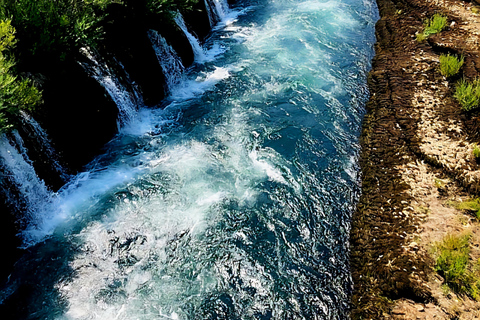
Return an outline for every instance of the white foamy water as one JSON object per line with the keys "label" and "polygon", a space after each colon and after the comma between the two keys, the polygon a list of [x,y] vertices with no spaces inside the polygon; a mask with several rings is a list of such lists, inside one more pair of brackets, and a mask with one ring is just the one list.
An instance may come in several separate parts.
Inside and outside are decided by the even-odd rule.
{"label": "white foamy water", "polygon": [[0,138],[0,163],[4,172],[13,183],[19,194],[11,195],[13,199],[16,199],[18,208],[23,214],[23,224],[29,227],[33,224],[37,224],[42,218],[39,214],[48,203],[52,202],[52,193],[47,188],[43,180],[39,179],[36,173],[31,161],[28,156],[27,151],[24,146],[23,140],[16,130],[11,133],[13,138],[9,140],[4,133]]}
{"label": "white foamy water", "polygon": [[176,23],[181,29],[184,33],[188,40],[192,48],[194,55],[194,57],[195,61],[200,62],[207,60],[207,58],[206,54],[204,50],[200,45],[199,41],[198,40],[194,35],[190,33],[186,25],[182,15],[178,12],[177,12],[174,19]]}

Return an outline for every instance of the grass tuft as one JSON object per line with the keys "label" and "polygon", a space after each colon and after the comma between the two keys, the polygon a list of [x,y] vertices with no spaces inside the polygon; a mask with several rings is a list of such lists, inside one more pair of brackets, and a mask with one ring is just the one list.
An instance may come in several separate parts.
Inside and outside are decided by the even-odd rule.
{"label": "grass tuft", "polygon": [[478,262],[472,266],[469,262],[470,248],[469,246],[470,234],[458,235],[453,235],[449,234],[440,242],[435,244],[434,248],[434,252],[436,263],[435,268],[445,279],[446,284],[455,292],[459,294],[467,295],[476,300],[480,299],[480,289],[479,266]]}
{"label": "grass tuft", "polygon": [[431,35],[441,32],[446,26],[447,24],[447,17],[440,14],[435,14],[431,19],[427,19],[424,24],[424,30],[420,33],[417,34],[417,41],[421,42],[422,41],[423,41]]}
{"label": "grass tuft", "polygon": [[454,96],[460,104],[464,111],[469,111],[477,108],[480,104],[480,82],[478,79],[471,82],[467,82],[464,78],[457,83],[455,91]]}
{"label": "grass tuft", "polygon": [[476,144],[474,144],[473,150],[472,152],[474,157],[476,161],[480,161],[480,147]]}
{"label": "grass tuft", "polygon": [[464,62],[464,57],[462,56],[458,57],[453,55],[448,54],[446,55],[442,54],[439,59],[440,61],[440,71],[442,75],[448,78],[449,77],[456,75],[460,70]]}
{"label": "grass tuft", "polygon": [[450,201],[448,204],[452,206],[458,210],[466,211],[470,212],[475,213],[476,217],[480,220],[480,198],[476,198],[466,201]]}

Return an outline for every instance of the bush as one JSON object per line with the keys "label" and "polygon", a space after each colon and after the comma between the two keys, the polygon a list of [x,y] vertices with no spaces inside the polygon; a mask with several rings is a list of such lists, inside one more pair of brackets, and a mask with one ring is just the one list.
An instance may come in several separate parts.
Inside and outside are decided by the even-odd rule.
{"label": "bush", "polygon": [[459,57],[448,54],[446,55],[442,54],[439,59],[440,61],[440,73],[446,77],[450,77],[456,75],[460,70],[464,62],[464,57],[462,56]]}
{"label": "bush", "polygon": [[470,83],[463,79],[457,83],[455,91],[454,96],[461,105],[463,110],[468,111],[472,110],[478,107],[480,103],[480,82],[478,79]]}
{"label": "bush", "polygon": [[446,27],[447,23],[447,17],[444,16],[440,14],[435,14],[431,19],[427,19],[424,24],[424,29],[421,33],[417,34],[417,40],[419,41],[423,41],[429,36],[440,32]]}
{"label": "bush", "polygon": [[436,256],[436,261],[435,270],[441,274],[445,279],[446,284],[455,292],[459,294],[465,294],[477,300],[480,296],[480,280],[478,276],[478,263],[472,267],[469,263],[470,248],[469,245],[470,234],[456,236],[454,235],[447,235],[442,242],[436,244],[434,248],[434,253]]}
{"label": "bush", "polygon": [[87,45],[93,47],[103,38],[104,32],[101,24],[107,16],[107,7],[113,3],[124,6],[132,10],[138,10],[143,14],[149,12],[158,15],[169,16],[170,12],[191,10],[193,6],[198,0],[78,0],[2,0],[0,7],[0,20],[11,19],[18,33],[18,38],[21,39],[22,53],[28,52],[32,55],[43,54],[50,57],[61,58],[71,51],[77,52],[78,47]]}
{"label": "bush", "polygon": [[10,51],[16,44],[15,35],[15,30],[11,25],[11,20],[0,21],[0,134],[12,128],[12,120],[18,113],[20,109],[33,109],[41,100],[41,95],[37,88],[33,86],[30,80],[26,79],[20,79],[14,75],[12,69],[14,66],[13,58],[8,56]]}
{"label": "bush", "polygon": [[448,204],[459,210],[472,212],[476,215],[477,219],[480,219],[480,198],[476,198],[466,201],[452,201]]}

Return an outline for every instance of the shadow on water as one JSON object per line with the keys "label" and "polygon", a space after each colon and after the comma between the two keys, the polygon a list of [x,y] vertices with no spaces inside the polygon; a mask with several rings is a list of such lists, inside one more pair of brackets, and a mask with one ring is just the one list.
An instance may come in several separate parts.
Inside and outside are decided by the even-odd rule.
{"label": "shadow on water", "polygon": [[69,278],[74,276],[74,270],[72,270],[69,264],[74,252],[71,248],[67,247],[65,243],[52,238],[27,249],[24,254],[17,262],[8,282],[1,295],[7,296],[0,305],[0,313],[4,315],[8,315],[8,319],[16,320],[39,319],[54,319],[64,313],[67,303],[63,301],[59,293],[56,289],[56,285]]}

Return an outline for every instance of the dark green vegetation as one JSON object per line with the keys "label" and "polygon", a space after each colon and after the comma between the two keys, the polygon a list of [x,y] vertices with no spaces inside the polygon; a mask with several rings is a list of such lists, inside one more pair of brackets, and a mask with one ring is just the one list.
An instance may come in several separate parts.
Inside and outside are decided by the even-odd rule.
{"label": "dark green vegetation", "polygon": [[15,121],[15,117],[19,109],[33,109],[41,100],[40,92],[32,85],[32,81],[17,77],[23,73],[46,73],[43,69],[69,59],[74,61],[80,47],[86,46],[94,48],[100,45],[104,38],[106,26],[112,23],[111,19],[112,13],[123,10],[134,13],[146,19],[152,16],[157,20],[172,21],[172,15],[178,11],[185,12],[191,10],[197,0],[59,0],[55,1],[47,0],[1,0],[0,9],[0,72],[1,82],[0,132],[10,129]]}
{"label": "dark green vegetation", "polygon": [[22,79],[14,75],[13,70],[15,64],[13,58],[10,54],[16,43],[15,34],[15,29],[11,25],[10,20],[0,21],[0,134],[13,126],[13,119],[18,113],[20,109],[31,109],[41,101],[41,95],[37,88],[33,86],[32,82],[28,79]]}
{"label": "dark green vegetation", "polygon": [[436,262],[435,268],[445,279],[446,283],[450,289],[459,294],[467,295],[476,300],[480,297],[480,286],[479,267],[478,263],[473,263],[469,261],[470,249],[469,244],[470,234],[462,235],[447,235],[440,243],[436,243],[433,250]]}
{"label": "dark green vegetation", "polygon": [[38,54],[53,54],[61,58],[71,50],[79,46],[93,45],[103,37],[103,27],[102,22],[108,17],[110,5],[121,6],[147,14],[163,15],[165,19],[169,18],[172,12],[179,10],[183,11],[191,9],[196,0],[90,0],[60,0],[56,1],[46,0],[3,0],[3,4],[0,8],[0,19],[12,19],[12,24],[17,30],[18,36],[22,41],[22,52],[28,52],[33,55]]}

